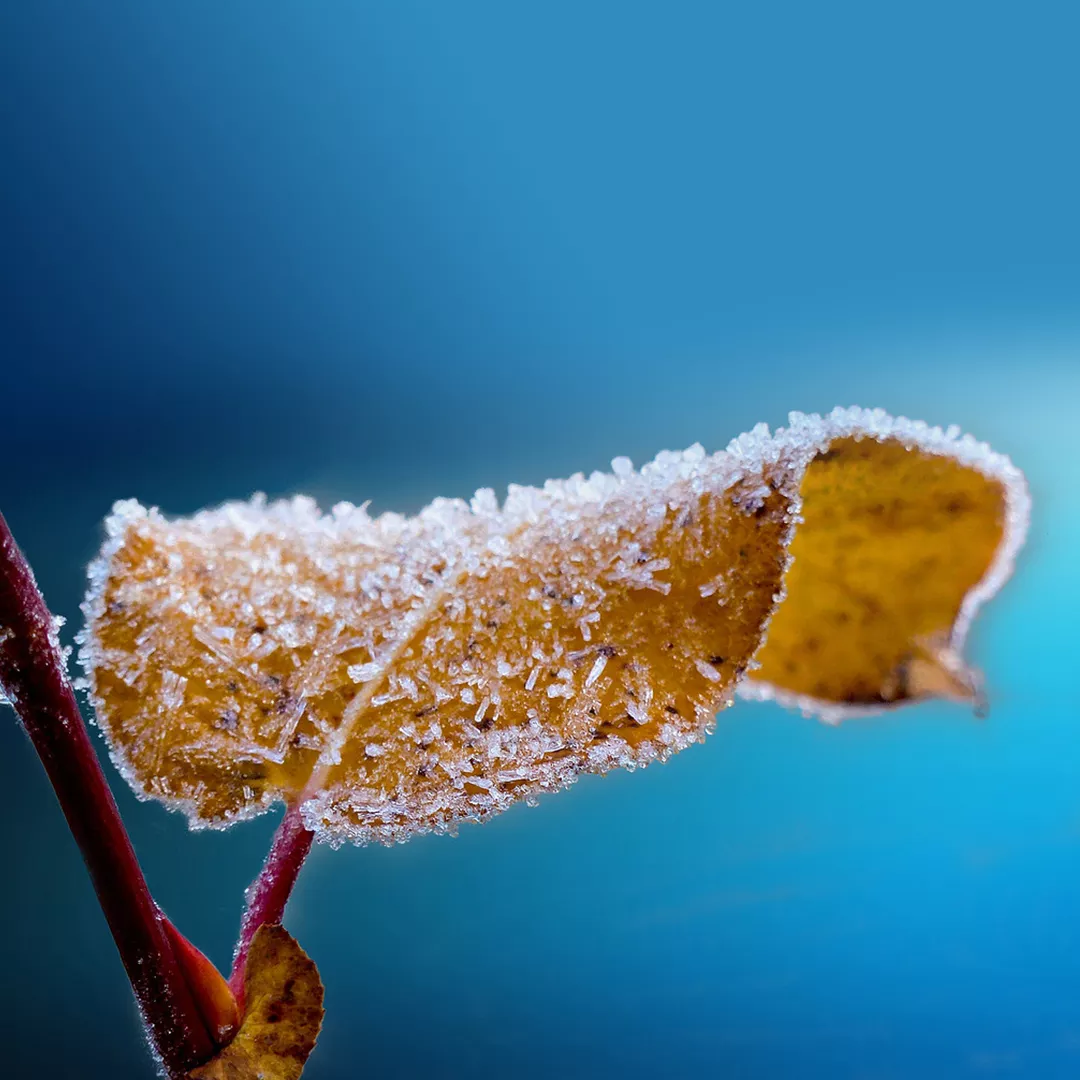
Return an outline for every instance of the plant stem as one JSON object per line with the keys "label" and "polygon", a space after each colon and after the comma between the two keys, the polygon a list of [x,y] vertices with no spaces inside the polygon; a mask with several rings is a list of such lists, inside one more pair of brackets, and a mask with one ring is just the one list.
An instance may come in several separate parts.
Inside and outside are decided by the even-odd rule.
{"label": "plant stem", "polygon": [[177,1077],[213,1055],[218,1047],[196,998],[199,988],[188,983],[170,942],[167,919],[154,902],[79,712],[50,614],[29,566],[0,514],[0,687],[11,701],[40,758],[83,857],[132,986],[153,1044],[168,1073]]}
{"label": "plant stem", "polygon": [[244,1003],[244,970],[251,942],[260,925],[280,923],[290,895],[312,843],[313,835],[304,824],[297,804],[288,806],[275,834],[271,847],[262,869],[245,893],[247,906],[242,919],[239,939],[235,951],[233,967],[229,983],[242,1011]]}

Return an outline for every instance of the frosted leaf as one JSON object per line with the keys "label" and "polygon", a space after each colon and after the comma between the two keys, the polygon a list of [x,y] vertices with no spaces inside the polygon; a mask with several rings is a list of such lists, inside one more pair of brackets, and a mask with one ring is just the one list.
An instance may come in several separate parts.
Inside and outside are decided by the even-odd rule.
{"label": "frosted leaf", "polygon": [[[186,809],[194,825],[223,824],[258,811],[276,799],[305,798],[307,818],[330,838],[390,839],[476,815],[481,791],[494,811],[527,794],[556,787],[600,761],[594,747],[605,742],[604,768],[641,761],[655,724],[673,722],[688,745],[731,693],[740,665],[731,663],[720,682],[699,677],[692,661],[721,649],[749,663],[785,571],[792,489],[782,470],[766,513],[748,515],[741,507],[744,489],[774,481],[771,462],[738,469],[722,454],[668,463],[637,474],[548,483],[542,491],[516,488],[501,510],[484,492],[471,505],[439,499],[416,517],[319,514],[308,500],[231,505],[174,522],[126,503],[92,575],[84,660],[113,754],[136,789]],[[735,562],[743,595],[727,612],[699,605],[698,586]],[[473,785],[509,769],[520,770],[520,779]],[[639,695],[642,682],[657,684],[650,705]]]}
{"label": "frosted leaf", "polygon": [[[341,505],[323,516],[309,499],[231,504],[174,522],[132,503],[116,504],[103,554],[92,567],[81,656],[114,758],[137,791],[186,810],[193,826],[228,824],[281,800],[300,801],[305,819],[324,841],[397,841],[422,830],[445,830],[570,783],[580,772],[639,767],[703,739],[738,683],[750,694],[780,696],[808,709],[842,711],[940,693],[962,696],[973,683],[960,657],[963,634],[976,606],[1004,581],[1023,536],[1027,497],[1018,471],[978,443],[877,413],[843,409],[826,418],[793,416],[790,429],[772,434],[761,425],[718,454],[664,452],[638,472],[618,458],[612,472],[510,489],[504,506],[485,488],[470,503],[438,499],[413,519]],[[877,512],[905,522],[903,507],[935,529],[907,528],[889,567],[913,578],[877,573],[873,584],[852,579],[819,515],[855,536]],[[851,582],[884,613],[864,694],[866,626],[820,619],[818,579]],[[817,696],[796,683],[815,637],[829,636],[830,681]],[[925,559],[957,536],[972,558],[928,564]],[[842,483],[818,484],[821,470],[842,470]],[[754,664],[771,619],[776,632]],[[793,542],[798,561],[784,586]],[[960,492],[971,500],[959,509],[950,500]],[[798,552],[805,516],[807,551]]]}

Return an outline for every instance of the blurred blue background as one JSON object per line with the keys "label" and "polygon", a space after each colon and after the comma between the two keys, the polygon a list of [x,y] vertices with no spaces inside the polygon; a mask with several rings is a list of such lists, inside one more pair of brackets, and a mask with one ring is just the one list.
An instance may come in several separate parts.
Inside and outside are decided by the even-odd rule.
{"label": "blurred blue background", "polygon": [[[699,441],[714,450],[758,421],[852,402],[966,427],[1027,469],[1037,504],[1032,536],[1018,575],[974,629],[972,657],[988,671],[993,710],[986,723],[943,704],[834,730],[763,705],[727,711],[714,738],[661,768],[594,779],[455,838],[422,838],[398,849],[315,851],[287,920],[323,970],[329,1013],[306,1077],[831,1077],[1075,1076],[1080,1068],[1080,722],[1076,683],[1080,243],[1076,23],[1041,5],[864,4],[334,3],[35,3],[0,5],[0,401],[0,502],[53,607],[77,626],[84,572],[112,500],[130,495],[178,514],[259,489],[412,511],[432,497],[560,475]],[[73,845],[29,745],[9,715],[0,726],[3,874],[5,1076],[87,1078],[151,1075],[120,965]],[[257,869],[275,822],[192,836],[180,818],[136,801],[109,770],[153,888],[178,924],[224,966],[231,954],[243,889]]]}

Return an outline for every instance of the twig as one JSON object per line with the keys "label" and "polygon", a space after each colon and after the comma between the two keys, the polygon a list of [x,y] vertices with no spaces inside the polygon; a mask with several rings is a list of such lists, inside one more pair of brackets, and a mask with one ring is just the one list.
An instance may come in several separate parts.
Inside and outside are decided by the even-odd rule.
{"label": "twig", "polygon": [[261,925],[280,923],[291,892],[312,844],[313,834],[304,824],[297,805],[288,806],[278,827],[262,870],[246,891],[245,895],[247,906],[242,919],[239,939],[235,950],[233,967],[229,983],[242,1011],[243,1010],[244,972],[248,952],[255,933]]}
{"label": "twig", "polygon": [[215,1054],[218,1044],[207,1023],[217,1007],[187,978],[170,941],[170,934],[183,941],[153,900],[82,720],[66,670],[53,619],[4,518],[0,514],[0,687],[11,701],[42,762],[88,870],[132,986],[152,1042],[167,1072],[176,1077]]}

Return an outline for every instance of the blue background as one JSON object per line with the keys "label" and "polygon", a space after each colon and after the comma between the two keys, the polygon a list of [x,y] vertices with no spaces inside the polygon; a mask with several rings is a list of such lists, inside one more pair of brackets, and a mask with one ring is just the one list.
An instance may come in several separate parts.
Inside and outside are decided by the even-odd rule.
{"label": "blue background", "polygon": [[[723,715],[716,737],[660,768],[597,779],[452,838],[422,838],[401,848],[314,852],[287,921],[323,969],[330,1012],[307,1077],[830,1077],[1074,1076],[1080,1068],[1080,757],[1076,676],[1080,244],[1076,24],[1040,4],[477,3],[11,2],[0,5],[0,402],[0,501],[54,608],[76,625],[84,571],[112,500],[130,495],[178,513],[260,489],[411,511],[432,498],[586,470],[699,440],[713,450],[758,421],[855,402],[967,428],[1012,455],[1030,474],[1037,516],[1019,574],[975,628],[972,655],[988,672],[994,710],[984,724],[945,704],[833,730],[771,707],[743,704]],[[9,715],[0,726],[4,1075],[87,1078],[151,1075],[126,983],[85,875],[30,746]],[[268,818],[224,834],[188,835],[182,819],[136,801],[109,770],[154,890],[175,920],[222,965],[228,964],[244,887],[256,871],[275,823]]]}

